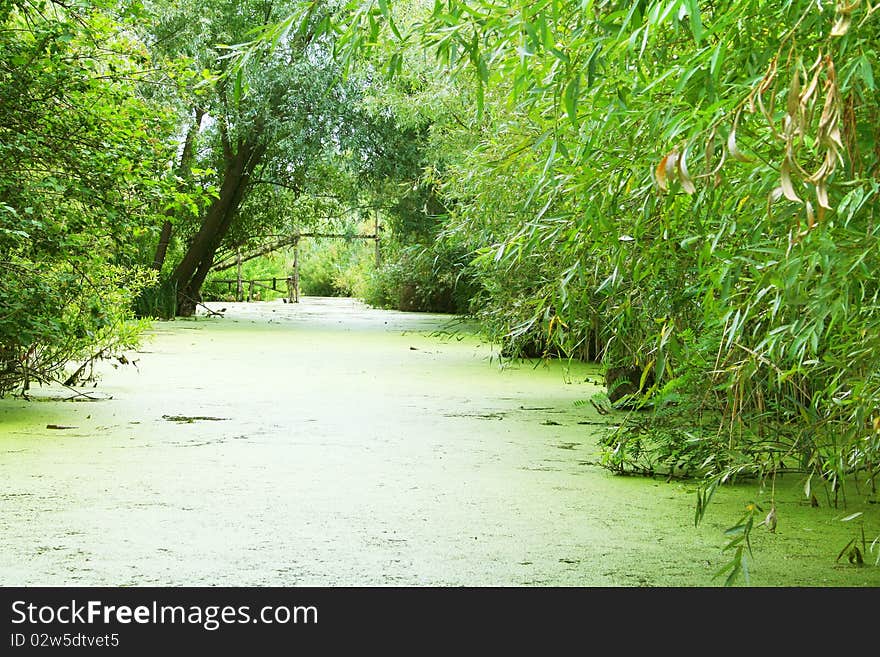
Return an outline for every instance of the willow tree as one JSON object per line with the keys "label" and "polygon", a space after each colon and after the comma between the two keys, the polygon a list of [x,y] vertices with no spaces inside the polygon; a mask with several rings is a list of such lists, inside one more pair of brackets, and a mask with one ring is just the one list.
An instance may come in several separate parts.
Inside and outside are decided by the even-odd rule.
{"label": "willow tree", "polygon": [[340,122],[336,119],[345,105],[343,86],[327,53],[327,41],[315,39],[323,14],[314,13],[311,22],[272,47],[253,53],[252,66],[232,77],[223,76],[229,52],[227,45],[246,39],[251,30],[283,15],[294,3],[255,0],[243,3],[221,0],[205,3],[155,3],[155,16],[149,28],[151,49],[166,60],[178,63],[168,74],[178,85],[177,106],[187,108],[180,115],[181,142],[176,169],[180,189],[194,193],[197,189],[213,197],[206,202],[167,206],[167,218],[156,240],[152,268],[163,271],[164,289],[171,289],[176,297],[176,313],[190,315],[200,298],[200,289],[214,261],[218,249],[241,214],[240,208],[256,185],[268,182],[258,172],[265,169],[283,170],[285,174],[275,181],[296,193],[302,181],[304,168],[330,143]]}

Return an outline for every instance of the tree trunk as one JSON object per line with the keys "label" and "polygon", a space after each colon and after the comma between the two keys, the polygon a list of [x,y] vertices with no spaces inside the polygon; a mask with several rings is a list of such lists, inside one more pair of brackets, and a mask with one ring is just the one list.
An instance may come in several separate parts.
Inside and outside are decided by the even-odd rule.
{"label": "tree trunk", "polygon": [[[195,150],[195,139],[198,134],[205,111],[196,107],[194,120],[187,132],[177,171],[178,177],[184,181],[190,176]],[[172,222],[168,218],[163,224],[153,261],[152,268],[157,271],[161,270],[164,264],[173,228]],[[166,216],[171,217],[174,210],[167,210]]]}
{"label": "tree trunk", "polygon": [[250,175],[264,154],[265,146],[259,145],[243,144],[235,154],[227,161],[219,196],[215,199],[206,212],[200,228],[183,258],[174,271],[173,278],[177,285],[178,295],[178,316],[191,316],[195,311],[196,305],[200,300],[200,289],[211,268],[216,251],[231,225],[244,198],[248,185]]}
{"label": "tree trunk", "polygon": [[[152,268],[157,271],[161,271],[164,264],[165,259],[172,232],[172,222],[167,218],[163,224],[153,261]],[[171,211],[166,212],[166,217]]]}

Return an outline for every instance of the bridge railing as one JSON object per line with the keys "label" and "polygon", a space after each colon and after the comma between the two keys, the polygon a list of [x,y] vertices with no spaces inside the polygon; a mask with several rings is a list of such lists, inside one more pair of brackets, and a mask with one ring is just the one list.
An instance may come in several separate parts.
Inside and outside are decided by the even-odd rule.
{"label": "bridge railing", "polygon": [[[284,297],[285,302],[294,303],[299,303],[299,288],[297,276],[289,276],[287,277],[279,277],[252,279],[213,279],[213,283],[227,284],[229,291],[236,290],[235,301],[251,301],[255,299],[256,288],[261,288],[279,291],[279,284],[283,283],[288,296]],[[246,284],[247,286],[247,296],[245,299],[244,290]]]}

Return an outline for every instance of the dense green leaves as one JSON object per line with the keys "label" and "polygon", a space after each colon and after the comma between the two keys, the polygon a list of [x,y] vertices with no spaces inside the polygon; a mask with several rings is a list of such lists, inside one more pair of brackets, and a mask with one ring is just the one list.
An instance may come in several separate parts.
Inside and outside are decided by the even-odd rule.
{"label": "dense green leaves", "polygon": [[172,181],[166,176],[168,159],[174,151],[173,124],[163,106],[148,102],[137,90],[150,80],[150,63],[143,43],[134,38],[130,29],[90,3],[36,5],[16,2],[4,8],[0,33],[0,393],[27,386],[29,380],[52,380],[60,376],[69,361],[111,354],[115,346],[129,345],[133,336],[128,327],[130,301],[148,277],[136,267],[136,245],[130,238],[147,235],[157,222],[157,216]]}

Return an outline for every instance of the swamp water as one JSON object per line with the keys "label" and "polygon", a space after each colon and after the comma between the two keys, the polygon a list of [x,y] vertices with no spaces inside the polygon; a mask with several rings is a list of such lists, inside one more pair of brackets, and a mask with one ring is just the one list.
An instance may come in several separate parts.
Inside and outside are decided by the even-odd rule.
{"label": "swamp water", "polygon": [[[33,389],[33,400],[0,399],[0,585],[459,586],[720,586],[723,580],[712,576],[729,559],[723,530],[735,522],[751,499],[764,506],[770,494],[751,483],[718,491],[701,526],[694,528],[695,485],[687,482],[616,476],[598,466],[597,434],[613,416],[601,416],[585,401],[598,390],[599,369],[587,364],[519,363],[500,368],[491,348],[471,335],[448,331],[449,316],[373,310],[349,299],[304,298],[302,303],[209,304],[225,315],[157,323],[139,351],[127,354],[134,366],[102,362],[98,387],[82,389],[94,402],[63,389]],[[871,554],[862,568],[836,557],[863,524],[868,542],[880,532],[880,510],[857,500],[846,509],[813,508],[803,499],[802,480],[790,475],[777,482],[778,529],[773,535],[760,526],[753,532],[752,586],[878,586],[880,573]],[[862,510],[860,519],[842,523],[841,518]]]}

